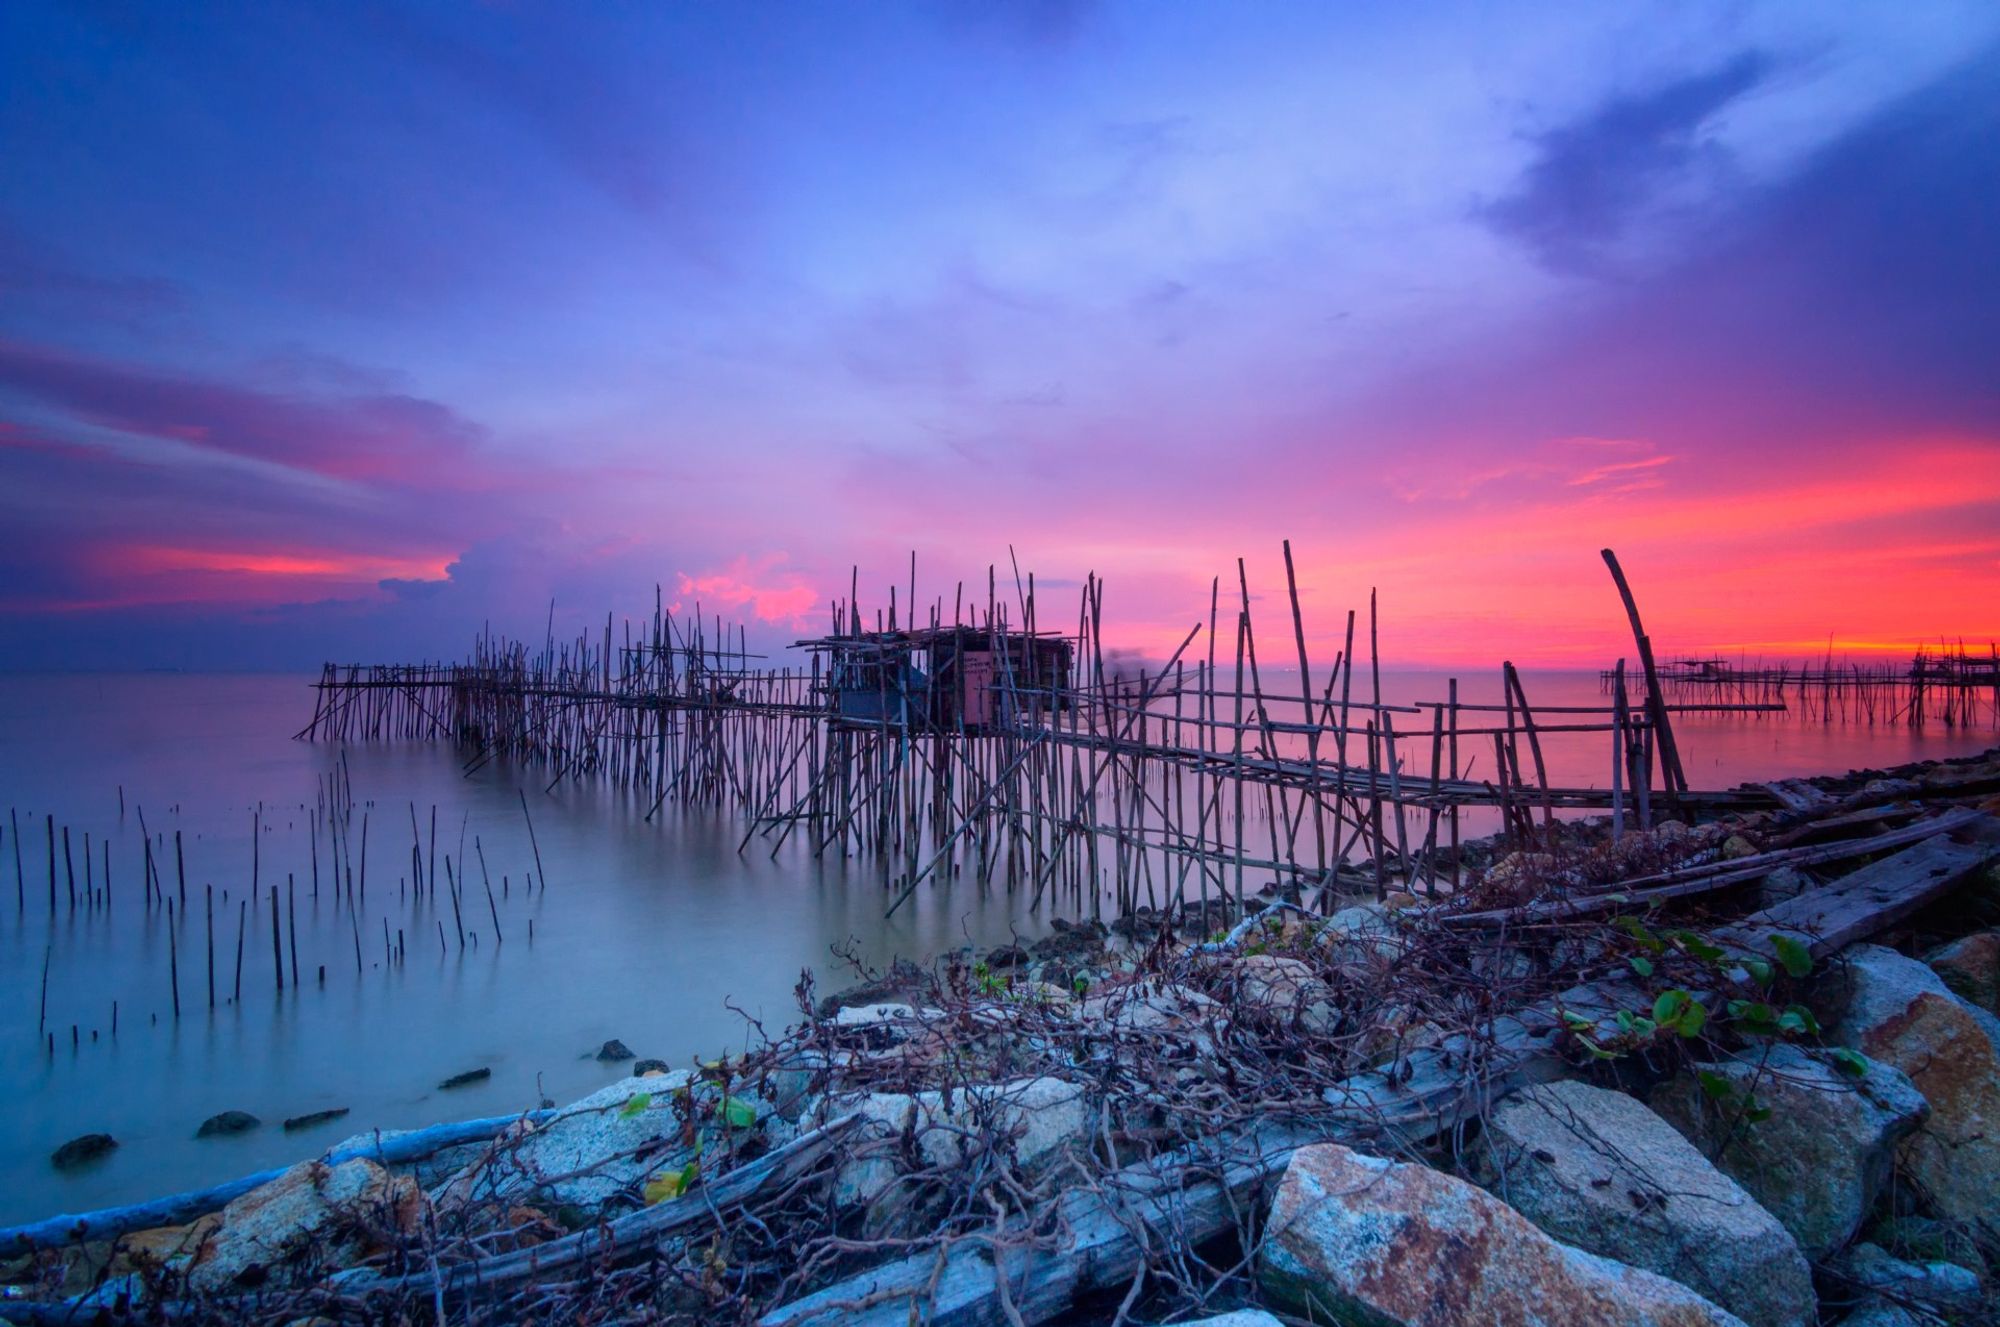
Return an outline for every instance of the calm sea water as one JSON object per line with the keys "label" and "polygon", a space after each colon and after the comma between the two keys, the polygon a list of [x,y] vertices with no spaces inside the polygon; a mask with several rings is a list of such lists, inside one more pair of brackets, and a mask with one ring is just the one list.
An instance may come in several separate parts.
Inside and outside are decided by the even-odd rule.
{"label": "calm sea water", "polygon": [[[612,1036],[642,1055],[682,1062],[745,1043],[751,1020],[787,1021],[802,968],[820,969],[823,991],[847,983],[830,951],[845,946],[870,963],[1041,934],[1048,924],[1002,890],[961,883],[925,888],[888,922],[879,877],[863,862],[813,861],[798,840],[774,860],[763,847],[737,853],[743,825],[732,817],[672,812],[648,825],[644,805],[603,786],[566,784],[544,794],[545,773],[489,766],[467,779],[451,749],[421,744],[330,746],[292,740],[311,712],[307,680],[293,676],[0,676],[0,816],[11,812],[0,861],[0,1223],[105,1205],[202,1185],[310,1154],[354,1132],[513,1111],[590,1092],[617,1072],[589,1056]],[[1798,723],[1786,717],[1686,717],[1678,724],[1691,780],[1705,786],[1897,763],[1983,749],[1995,735]],[[319,787],[343,763],[369,827],[367,899],[336,902],[322,836],[320,897],[312,899],[309,824]],[[165,915],[142,906],[140,814],[165,841],[160,878],[178,898],[172,839],[182,837],[189,905],[177,924],[181,1018],[172,1018]],[[426,843],[436,806],[438,855],[473,863],[463,918],[452,917],[439,866],[439,907],[408,893],[413,805]],[[71,828],[70,861],[82,890],[86,831],[96,884],[110,842],[110,906],[70,909],[61,837],[56,840],[58,908],[49,912],[46,815]],[[280,993],[274,989],[268,889],[291,876],[297,895],[298,965],[303,982]],[[1600,786],[1609,775],[1609,738],[1549,741],[1552,779]],[[58,1174],[47,1158],[66,1138],[101,1130],[117,1137],[119,1150],[88,1170]],[[1529,674],[1525,685],[1537,705],[1601,703],[1594,675]],[[253,1112],[266,1126],[236,1139],[194,1140],[200,1121],[226,1108]],[[1387,698],[1442,696],[1442,677],[1386,676]],[[523,888],[535,862],[518,797],[526,790],[548,877],[545,888]],[[311,1132],[283,1134],[281,1119],[344,1105],[351,1115]],[[489,1081],[446,1093],[436,1083],[470,1067],[490,1067]],[[216,1006],[208,1005],[208,888],[213,887]],[[1496,699],[1498,681],[1466,680],[1465,700]],[[384,923],[407,949],[404,962],[384,961]],[[489,912],[474,848],[483,850],[496,898]],[[263,808],[255,855],[261,896],[251,898],[253,818]],[[44,960],[53,1055],[41,1033]],[[235,996],[239,925],[243,931],[242,996]]]}

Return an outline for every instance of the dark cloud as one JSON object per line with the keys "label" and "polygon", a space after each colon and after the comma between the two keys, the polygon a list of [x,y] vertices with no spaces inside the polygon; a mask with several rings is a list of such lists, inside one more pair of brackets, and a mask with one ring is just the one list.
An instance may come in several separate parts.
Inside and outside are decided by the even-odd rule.
{"label": "dark cloud", "polygon": [[1765,466],[1835,466],[1846,447],[1878,448],[1885,439],[1951,436],[2000,441],[2000,208],[2000,82],[1993,76],[1994,52],[1886,107],[1821,150],[1790,177],[1747,196],[1676,258],[1601,292],[1590,306],[1503,352],[1492,346],[1384,390],[1366,409],[1362,430],[1421,444],[1430,467],[1453,473],[1485,464],[1494,451],[1570,437],[1645,438],[1689,459],[1675,470],[1676,482],[1710,482]]}
{"label": "dark cloud", "polygon": [[1751,51],[1716,69],[1682,78],[1645,94],[1615,98],[1581,120],[1536,136],[1537,156],[1514,193],[1488,205],[1482,214],[1495,229],[1526,244],[1548,266],[1566,271],[1594,266],[1667,194],[1699,172],[1721,165],[1721,149],[1703,138],[1702,130],[1719,111],[1765,82],[1774,67],[1770,57]]}
{"label": "dark cloud", "polygon": [[79,423],[273,463],[330,477],[391,483],[432,482],[464,462],[485,431],[439,402],[399,393],[319,397],[290,394],[89,358],[34,345],[0,341],[0,394],[60,413]]}

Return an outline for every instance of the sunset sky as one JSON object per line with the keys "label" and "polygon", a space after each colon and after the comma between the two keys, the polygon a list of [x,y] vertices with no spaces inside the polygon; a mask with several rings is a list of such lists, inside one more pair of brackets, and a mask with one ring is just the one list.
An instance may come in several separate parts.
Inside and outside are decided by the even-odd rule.
{"label": "sunset sky", "polygon": [[1598,548],[1619,550],[1662,650],[1802,654],[2000,636],[2000,4],[1374,5],[951,0],[589,5],[495,3],[199,6],[23,3],[0,6],[0,667],[278,667],[458,654],[481,624],[539,639],[553,598],[560,628],[668,602],[745,620],[766,644],[822,628],[855,563],[871,610],[917,552],[920,596],[945,598],[1015,552],[1068,613],[1086,572],[1104,576],[1110,631],[1138,649],[1171,649],[1242,555],[1272,614],[1283,613],[1280,539],[1294,543],[1309,632],[1327,642],[1379,586],[1385,656],[1407,663],[1603,664],[1630,645]]}

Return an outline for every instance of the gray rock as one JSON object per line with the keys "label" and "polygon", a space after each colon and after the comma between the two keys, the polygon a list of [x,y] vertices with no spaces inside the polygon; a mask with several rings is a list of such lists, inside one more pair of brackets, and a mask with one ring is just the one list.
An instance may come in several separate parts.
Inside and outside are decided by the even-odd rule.
{"label": "gray rock", "polygon": [[[1870,1060],[1859,1079],[1841,1071],[1823,1054],[1780,1043],[1760,1052],[1697,1068],[1728,1083],[1734,1095],[1720,1102],[1709,1097],[1696,1072],[1685,1072],[1658,1087],[1651,1096],[1652,1107],[1793,1233],[1806,1257],[1815,1261],[1849,1244],[1889,1183],[1897,1146],[1929,1116],[1929,1106],[1902,1071]],[[1752,1095],[1772,1114],[1754,1123],[1743,1119],[1743,1106]]]}
{"label": "gray rock", "polygon": [[1988,930],[1969,935],[1935,950],[1925,956],[1925,962],[1936,972],[1947,987],[1974,1005],[1989,1012],[2000,1013],[2000,930]]}
{"label": "gray rock", "polygon": [[1045,1077],[960,1089],[951,1093],[883,1094],[825,1099],[808,1108],[800,1124],[804,1130],[856,1111],[863,1117],[859,1140],[835,1177],[834,1199],[843,1206],[871,1205],[885,1194],[907,1167],[903,1138],[912,1138],[922,1166],[952,1166],[962,1158],[967,1130],[989,1129],[1011,1137],[1016,1161],[1030,1175],[1053,1163],[1064,1149],[1087,1145],[1093,1121],[1082,1086],[1058,1079]]}
{"label": "gray rock", "polygon": [[1340,1019],[1331,988],[1319,978],[1312,966],[1296,958],[1265,954],[1242,957],[1232,967],[1238,999],[1282,1019],[1295,1022],[1303,1032],[1327,1037],[1338,1030]]}
{"label": "gray rock", "polygon": [[300,1116],[287,1118],[282,1125],[285,1132],[292,1132],[310,1128],[344,1117],[350,1112],[350,1108],[340,1107],[308,1113]]}
{"label": "gray rock", "polygon": [[988,953],[986,963],[990,969],[1009,969],[1026,966],[1030,961],[1030,956],[1027,950],[1017,945],[1003,945],[995,948]]}
{"label": "gray rock", "polygon": [[916,1020],[919,1011],[910,1004],[895,1002],[881,1002],[871,1004],[844,1006],[835,1011],[832,1020],[836,1027],[868,1027]]}
{"label": "gray rock", "polygon": [[454,1074],[438,1084],[440,1090],[452,1090],[490,1079],[491,1075],[491,1068],[481,1067]]}
{"label": "gray rock", "polygon": [[1770,908],[1804,893],[1811,883],[1803,873],[1791,866],[1782,866],[1766,875],[1758,883],[1758,908]]}
{"label": "gray rock", "polygon": [[201,1138],[242,1134],[258,1127],[261,1123],[258,1117],[240,1110],[228,1110],[209,1117],[199,1127],[195,1136]]}
{"label": "gray rock", "polygon": [[628,1061],[635,1058],[635,1054],[621,1040],[615,1038],[605,1041],[595,1055],[596,1060],[607,1063]]}
{"label": "gray rock", "polygon": [[51,1156],[52,1164],[58,1169],[72,1169],[99,1159],[116,1148],[119,1144],[111,1135],[104,1133],[92,1133],[73,1138],[59,1147]]}
{"label": "gray rock", "polygon": [[1873,1243],[1861,1243],[1849,1248],[1830,1264],[1835,1275],[1865,1290],[1879,1292],[1895,1301],[1912,1302],[1931,1310],[1954,1315],[1980,1308],[1981,1282],[1978,1274],[1949,1262],[1916,1263],[1899,1260]]}
{"label": "gray rock", "polygon": [[1877,1222],[1868,1235],[1868,1241],[1883,1248],[1897,1258],[1919,1263],[1949,1262],[1971,1270],[1983,1279],[1990,1274],[1991,1269],[1972,1231],[1963,1226],[1929,1217],[1906,1214],[1889,1216]]}
{"label": "gray rock", "polygon": [[371,1161],[356,1159],[331,1168],[318,1161],[300,1163],[270,1182],[226,1205],[220,1222],[196,1256],[187,1276],[191,1290],[214,1293],[313,1276],[350,1261],[371,1243],[416,1229],[422,1219],[423,1196],[411,1178],[392,1175]]}
{"label": "gray rock", "polygon": [[1931,968],[1884,947],[1863,944],[1846,951],[1844,964],[1821,984],[1816,1010],[1831,1039],[1903,1071],[1931,1105],[1931,1118],[1898,1149],[1903,1174],[1917,1185],[1939,1216],[1981,1228],[1987,1241],[2000,1240],[2000,1020],[1950,991]]}
{"label": "gray rock", "polygon": [[1885,1301],[1875,1300],[1859,1308],[1841,1321],[1840,1327],[1939,1327],[1939,1321],[1930,1315],[1919,1313]]}
{"label": "gray rock", "polygon": [[1215,1049],[1209,1027],[1227,1018],[1221,1004],[1203,993],[1178,984],[1142,981],[1119,984],[1087,995],[1076,1007],[1076,1016],[1084,1022],[1100,1024],[1105,1032],[1121,1042],[1137,1041],[1137,1050],[1154,1057],[1168,1051],[1207,1057]]}
{"label": "gray rock", "polygon": [[1527,1088],[1502,1100],[1489,1115],[1485,1146],[1473,1156],[1478,1178],[1543,1230],[1567,1244],[1680,1281],[1757,1327],[1802,1327],[1813,1322],[1815,1303],[1809,1267],[1796,1241],[1781,1223],[1643,1103],[1623,1094],[1568,1081]]}
{"label": "gray rock", "polygon": [[658,1172],[682,1168],[695,1153],[683,1141],[682,1114],[674,1108],[678,1093],[697,1093],[702,1099],[687,1109],[713,1129],[718,1093],[686,1071],[644,1078],[628,1077],[567,1106],[539,1126],[523,1130],[508,1143],[452,1177],[437,1194],[438,1205],[449,1210],[471,1201],[524,1198],[532,1193],[551,1203],[594,1210]]}
{"label": "gray rock", "polygon": [[1311,1321],[1364,1324],[1368,1327],[1457,1327],[1461,1324],[1506,1324],[1510,1327],[1741,1327],[1740,1320],[1678,1283],[1557,1242],[1493,1196],[1461,1180],[1421,1166],[1368,1157],[1331,1143],[1297,1151],[1276,1191],[1258,1259],[1258,1279],[1272,1299]]}

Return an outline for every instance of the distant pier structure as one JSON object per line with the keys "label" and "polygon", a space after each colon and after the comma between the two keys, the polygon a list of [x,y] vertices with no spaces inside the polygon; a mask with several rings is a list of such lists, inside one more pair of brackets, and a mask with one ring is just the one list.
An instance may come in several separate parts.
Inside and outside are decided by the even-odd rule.
{"label": "distant pier structure", "polygon": [[[1767,663],[1711,657],[1685,657],[1669,660],[1658,669],[1660,684],[1671,697],[1693,700],[1713,699],[1779,705],[1802,716],[1830,722],[1891,723],[1921,728],[1936,724],[1953,729],[2000,723],[2000,650],[1992,642],[1977,650],[1961,642],[1918,649],[1907,661],[1866,663],[1829,657],[1813,663]],[[1607,687],[1612,683],[1612,673],[1600,674]]]}
{"label": "distant pier structure", "polygon": [[[1206,609],[1168,656],[1135,667],[1104,646],[1102,580],[1086,576],[1076,608],[1052,628],[1031,574],[1006,591],[990,568],[982,604],[957,591],[920,605],[914,584],[864,615],[857,585],[829,607],[828,632],[795,642],[799,663],[778,666],[749,651],[744,628],[656,603],[652,617],[538,647],[486,635],[464,662],[324,666],[306,740],[422,740],[455,743],[469,772],[496,760],[545,771],[550,790],[567,779],[596,778],[633,791],[654,818],[669,808],[725,810],[742,820],[741,848],[803,846],[816,858],[867,859],[887,889],[891,913],[927,880],[1001,881],[1052,908],[1243,905],[1247,892],[1276,890],[1329,907],[1356,891],[1451,889],[1463,865],[1463,836],[1497,829],[1516,847],[1552,841],[1558,815],[1608,812],[1615,833],[1674,817],[1777,802],[1770,790],[1690,788],[1672,723],[1680,713],[1781,711],[1812,690],[1822,710],[1833,696],[1887,695],[1888,679],[1830,672],[1751,677],[1717,659],[1656,662],[1634,596],[1613,554],[1604,553],[1633,634],[1634,662],[1609,671],[1602,705],[1533,706],[1516,668],[1501,663],[1499,703],[1462,701],[1456,678],[1436,698],[1398,703],[1383,698],[1373,595],[1363,616],[1348,610],[1331,662],[1311,660],[1289,544],[1279,622],[1256,624],[1246,565],[1213,582]],[[1901,719],[1960,723],[2000,712],[1971,685],[1981,661],[1961,650],[1901,676]],[[1551,769],[1603,769],[1587,786],[1552,777]]]}

